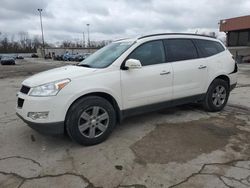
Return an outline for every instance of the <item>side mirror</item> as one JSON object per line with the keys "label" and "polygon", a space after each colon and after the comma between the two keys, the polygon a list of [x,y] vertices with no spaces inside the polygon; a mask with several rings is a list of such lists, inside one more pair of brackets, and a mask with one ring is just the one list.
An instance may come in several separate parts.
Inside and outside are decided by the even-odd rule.
{"label": "side mirror", "polygon": [[125,63],[125,67],[128,69],[138,69],[142,67],[141,62],[139,60],[133,59],[128,59]]}

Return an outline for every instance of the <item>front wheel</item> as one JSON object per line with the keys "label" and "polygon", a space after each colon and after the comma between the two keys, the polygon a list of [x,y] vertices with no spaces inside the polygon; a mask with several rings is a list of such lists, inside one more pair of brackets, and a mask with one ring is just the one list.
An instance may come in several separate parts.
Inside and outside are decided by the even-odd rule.
{"label": "front wheel", "polygon": [[206,96],[203,102],[203,104],[204,108],[208,111],[213,112],[219,111],[223,109],[227,103],[230,91],[229,86],[229,84],[225,81],[221,79],[215,79],[211,84],[206,94]]}
{"label": "front wheel", "polygon": [[115,111],[113,107],[106,99],[96,96],[83,97],[85,98],[80,99],[73,104],[69,110],[66,120],[66,128],[69,135],[72,139],[80,144],[85,145],[94,145],[104,141],[110,134],[115,126],[116,122],[116,115]]}

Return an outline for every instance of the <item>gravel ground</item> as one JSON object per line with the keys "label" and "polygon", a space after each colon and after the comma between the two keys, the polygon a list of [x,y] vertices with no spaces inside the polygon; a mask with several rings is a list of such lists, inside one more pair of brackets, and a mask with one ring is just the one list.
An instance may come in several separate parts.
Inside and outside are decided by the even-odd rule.
{"label": "gravel ground", "polygon": [[33,75],[33,74],[47,70],[65,65],[71,64],[75,64],[78,62],[68,62],[60,61],[46,60],[39,58],[25,58],[27,59],[20,60],[16,60],[16,65],[14,66],[1,66],[0,64],[0,70],[1,74],[0,75],[0,79],[11,78],[21,77],[25,77]]}

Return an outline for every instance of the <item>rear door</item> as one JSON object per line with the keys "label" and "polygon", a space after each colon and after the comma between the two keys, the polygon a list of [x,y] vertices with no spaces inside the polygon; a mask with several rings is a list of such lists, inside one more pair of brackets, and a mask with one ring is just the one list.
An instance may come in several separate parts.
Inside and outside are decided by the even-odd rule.
{"label": "rear door", "polygon": [[173,98],[175,99],[182,98],[204,93],[204,90],[206,86],[207,78],[207,63],[203,58],[199,58],[198,53],[193,41],[190,39],[165,39],[164,42],[166,53],[168,63],[171,62],[173,69],[174,74],[173,79]]}

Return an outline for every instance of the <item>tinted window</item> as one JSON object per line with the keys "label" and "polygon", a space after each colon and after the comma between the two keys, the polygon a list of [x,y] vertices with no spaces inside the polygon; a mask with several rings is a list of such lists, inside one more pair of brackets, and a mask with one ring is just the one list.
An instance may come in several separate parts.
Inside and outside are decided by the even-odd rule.
{"label": "tinted window", "polygon": [[219,42],[207,40],[203,40],[195,39],[194,41],[196,45],[199,52],[199,55],[202,57],[208,57],[219,53],[225,50],[224,48]]}
{"label": "tinted window", "polygon": [[130,54],[128,58],[131,59],[135,59],[140,60],[140,61],[143,66],[155,64],[164,63],[165,61],[165,56],[164,49],[162,41],[151,41],[153,42],[148,42],[144,44],[143,44],[137,48]]}
{"label": "tinted window", "polygon": [[236,46],[238,43],[238,32],[229,32],[228,35],[228,46]]}
{"label": "tinted window", "polygon": [[228,32],[227,36],[228,40],[228,46],[248,46],[250,41],[250,31],[231,31],[233,32]]}
{"label": "tinted window", "polygon": [[243,32],[239,32],[239,38],[238,45],[241,46],[246,46],[248,43],[248,38],[249,32],[245,31],[241,31]]}
{"label": "tinted window", "polygon": [[166,49],[166,53],[167,59],[169,62],[176,61],[186,60],[193,59],[197,58],[198,56],[196,49],[192,41],[188,39],[167,39],[169,40],[165,40],[164,42]]}

